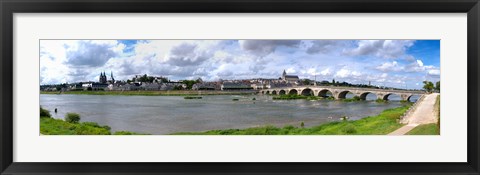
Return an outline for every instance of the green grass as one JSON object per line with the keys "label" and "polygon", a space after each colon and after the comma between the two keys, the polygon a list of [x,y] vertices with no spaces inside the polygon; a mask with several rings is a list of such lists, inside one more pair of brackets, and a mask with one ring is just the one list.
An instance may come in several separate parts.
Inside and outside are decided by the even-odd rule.
{"label": "green grass", "polygon": [[407,133],[406,135],[438,135],[440,134],[439,129],[436,123],[432,123],[430,124],[426,124],[420,125],[416,127]]}
{"label": "green grass", "polygon": [[346,99],[342,99],[342,101],[347,102],[352,102],[361,101],[361,98],[359,96],[355,96],[352,98]]}
{"label": "green grass", "polygon": [[385,100],[379,98],[375,100],[377,103],[386,103],[389,101]]}
{"label": "green grass", "polygon": [[[65,117],[67,121],[51,118],[49,111],[40,107],[40,133],[44,135],[111,135],[111,128],[108,126],[102,126],[94,122],[80,122],[80,115],[75,113],[67,113],[66,117]],[[148,135],[146,134],[138,133],[127,131],[118,131],[113,134],[116,135]],[[72,117],[74,118],[72,121]]]}
{"label": "green grass", "polygon": [[111,134],[110,129],[108,126],[99,126],[98,124],[91,122],[76,123],[72,123],[66,122],[60,119],[57,119],[45,117],[41,117],[40,120],[40,133],[46,135],[109,135]]}
{"label": "green grass", "polygon": [[[60,119],[56,119],[47,117],[40,117],[40,133],[44,135],[112,135],[111,131],[109,126],[103,126],[96,124],[98,123],[91,122],[71,123],[64,121]],[[147,134],[139,133],[127,131],[118,131],[112,134],[115,135],[149,135]]]}
{"label": "green grass", "polygon": [[127,131],[118,131],[113,134],[114,135],[149,135],[151,134],[146,134],[133,132]]}
{"label": "green grass", "polygon": [[276,100],[287,100],[302,99],[307,99],[308,97],[309,96],[305,96],[293,94],[287,94],[289,95],[284,95],[276,96],[271,99]]}
{"label": "green grass", "polygon": [[[146,91],[140,90],[138,91],[66,91],[61,93],[61,94],[66,94],[83,95],[111,95],[134,96],[188,96],[201,94],[202,95],[239,95],[254,94],[251,92],[238,92],[232,91],[234,92],[224,91],[206,91],[186,90],[182,90],[160,91]],[[44,94],[60,94],[58,91],[42,91],[39,93]]]}
{"label": "green grass", "polygon": [[272,126],[252,127],[254,128],[240,129],[213,130],[202,132],[185,132],[173,133],[173,135],[384,135],[394,131],[404,125],[397,121],[403,113],[407,111],[411,104],[408,104],[401,107],[388,109],[376,116],[372,116],[353,121],[344,121],[332,122],[308,128],[297,127],[290,125],[281,128]]}

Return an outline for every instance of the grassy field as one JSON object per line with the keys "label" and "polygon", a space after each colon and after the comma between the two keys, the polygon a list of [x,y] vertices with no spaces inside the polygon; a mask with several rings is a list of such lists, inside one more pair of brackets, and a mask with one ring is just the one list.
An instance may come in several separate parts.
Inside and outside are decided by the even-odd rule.
{"label": "grassy field", "polygon": [[401,107],[388,109],[376,116],[372,116],[353,121],[341,121],[328,123],[308,128],[298,127],[289,125],[282,128],[272,126],[254,127],[255,128],[239,129],[213,130],[202,132],[185,132],[173,133],[173,135],[385,135],[403,126],[397,121],[402,114],[407,111],[411,105],[410,103]]}
{"label": "grassy field", "polygon": [[40,120],[40,133],[44,135],[111,135],[110,128],[106,126],[99,126],[98,124],[90,122],[76,123],[69,123],[64,121],[60,119],[49,118],[47,117],[42,117]]}
{"label": "grassy field", "polygon": [[44,94],[64,94],[87,95],[115,95],[136,96],[180,96],[203,95],[238,95],[253,94],[253,92],[230,91],[205,91],[183,90],[172,90],[170,91],[67,91],[63,92],[55,91],[42,91],[39,93]]}
{"label": "grassy field", "polygon": [[42,108],[40,108],[40,133],[44,135],[113,135],[143,135],[140,133],[125,131],[118,131],[112,134],[109,126],[100,126],[99,124],[92,122],[68,122],[64,120],[51,118],[49,111]]}
{"label": "grassy field", "polygon": [[440,134],[439,129],[436,123],[432,123],[430,124],[426,124],[420,125],[416,127],[407,133],[406,135],[438,135]]}

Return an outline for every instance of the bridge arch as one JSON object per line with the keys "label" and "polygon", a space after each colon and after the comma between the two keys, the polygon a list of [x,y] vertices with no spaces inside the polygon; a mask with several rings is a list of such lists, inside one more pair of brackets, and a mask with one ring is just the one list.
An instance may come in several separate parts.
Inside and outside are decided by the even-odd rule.
{"label": "bridge arch", "polygon": [[418,94],[411,94],[413,95],[409,95],[407,98],[407,101],[412,102],[412,100],[418,101],[417,100],[422,96]]}
{"label": "bridge arch", "polygon": [[313,90],[309,88],[306,88],[301,91],[301,95],[306,96],[313,96],[314,94]]}
{"label": "bridge arch", "polygon": [[367,96],[371,94],[374,95],[375,95],[375,99],[379,98],[378,97],[377,94],[376,94],[372,92],[363,92],[365,93],[361,93],[360,98],[362,100],[367,100]]}
{"label": "bridge arch", "polygon": [[271,94],[273,95],[277,95],[277,94],[276,90],[272,90]]}
{"label": "bridge arch", "polygon": [[270,90],[269,92],[268,90],[264,93],[268,95],[269,93],[270,95]]}
{"label": "bridge arch", "polygon": [[399,94],[392,93],[388,93],[383,96],[383,100],[390,100],[389,97],[392,96],[396,96],[400,98],[401,100],[401,95]]}
{"label": "bridge arch", "polygon": [[318,96],[325,98],[327,98],[330,93],[333,97],[333,92],[327,89],[323,89],[319,91]]}
{"label": "bridge arch", "polygon": [[337,99],[345,99],[346,97],[346,95],[351,91],[345,90],[343,91],[341,91],[338,95]]}
{"label": "bridge arch", "polygon": [[296,89],[292,89],[287,93],[290,95],[298,95],[298,91]]}
{"label": "bridge arch", "polygon": [[282,90],[279,91],[279,95],[285,95],[286,93],[286,91],[282,89]]}

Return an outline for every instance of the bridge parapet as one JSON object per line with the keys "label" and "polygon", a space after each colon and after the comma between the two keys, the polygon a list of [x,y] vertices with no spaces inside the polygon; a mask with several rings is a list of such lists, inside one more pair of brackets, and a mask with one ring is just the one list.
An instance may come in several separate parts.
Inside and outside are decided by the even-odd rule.
{"label": "bridge parapet", "polygon": [[348,87],[326,86],[299,86],[295,87],[281,87],[269,89],[260,90],[260,93],[265,94],[281,95],[286,94],[307,95],[322,96],[326,96],[329,91],[335,99],[341,99],[346,98],[346,94],[350,92],[356,96],[360,97],[361,99],[365,100],[367,95],[370,93],[375,94],[379,99],[388,100],[388,97],[393,94],[399,95],[403,100],[409,100],[411,96],[416,95],[421,95],[426,92],[420,91],[397,90],[389,89],[384,89],[364,88]]}

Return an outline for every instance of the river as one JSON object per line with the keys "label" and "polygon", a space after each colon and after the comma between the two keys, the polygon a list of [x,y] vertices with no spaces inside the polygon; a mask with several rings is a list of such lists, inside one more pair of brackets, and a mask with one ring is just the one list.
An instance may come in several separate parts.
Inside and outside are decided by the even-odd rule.
{"label": "river", "polygon": [[[343,116],[348,116],[352,120],[358,119],[368,116],[376,115],[386,109],[401,106],[399,97],[392,97],[388,103],[377,103],[372,100],[376,97],[367,96],[367,101],[351,102],[344,102],[336,100],[321,100],[317,101],[299,100],[272,100],[272,96],[254,95],[245,96],[237,95],[219,95],[203,96],[203,99],[185,99],[181,96],[122,96],[94,95],[40,94],[40,105],[49,110],[54,118],[63,118],[67,112],[80,113],[82,122],[88,121],[110,126],[113,131],[129,131],[159,135],[180,132],[202,131],[218,129],[243,128],[266,125],[283,126],[288,124],[298,126],[303,121],[306,127],[312,126],[331,121],[338,121]],[[240,101],[231,101],[236,97]],[[59,113],[53,112],[56,107]]]}

